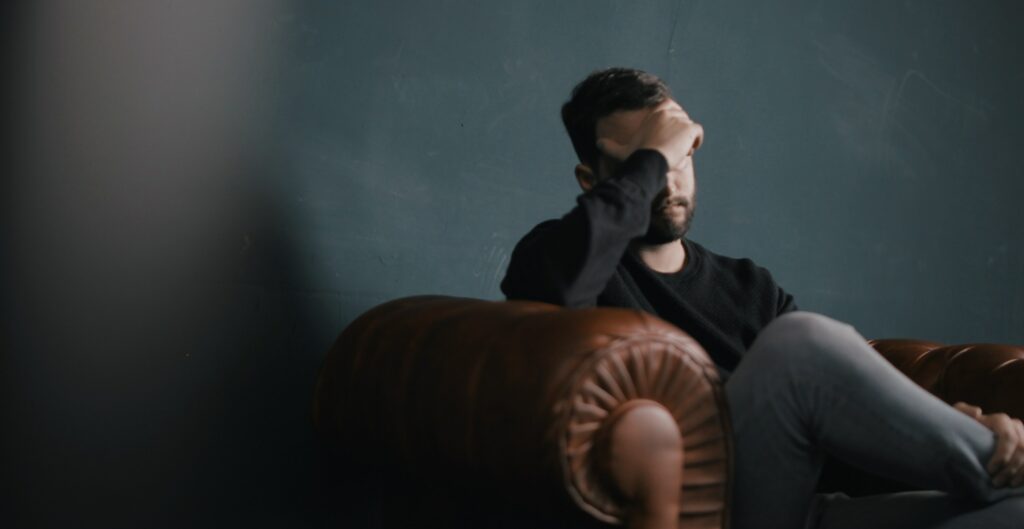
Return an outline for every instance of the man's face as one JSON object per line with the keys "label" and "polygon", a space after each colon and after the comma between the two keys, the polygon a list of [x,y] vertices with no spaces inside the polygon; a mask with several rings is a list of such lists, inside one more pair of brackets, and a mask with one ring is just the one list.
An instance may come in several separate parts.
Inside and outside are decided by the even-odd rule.
{"label": "man's face", "polygon": [[[662,244],[680,239],[687,233],[695,211],[695,200],[696,186],[692,156],[687,156],[678,166],[669,168],[666,187],[657,195],[652,204],[650,225],[642,240],[649,244]],[[635,141],[634,137],[644,119],[657,107],[650,107],[642,109],[618,111],[597,121],[596,134],[598,138],[609,138],[622,145],[633,145]],[[613,175],[620,162],[602,153],[594,170],[598,182]],[[677,105],[673,100],[666,104]]]}

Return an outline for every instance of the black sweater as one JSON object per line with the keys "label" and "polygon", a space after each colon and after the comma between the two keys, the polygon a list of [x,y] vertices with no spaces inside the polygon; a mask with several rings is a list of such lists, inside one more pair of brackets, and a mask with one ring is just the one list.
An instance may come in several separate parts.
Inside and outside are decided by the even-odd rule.
{"label": "black sweater", "polygon": [[666,184],[667,162],[658,151],[638,150],[621,165],[617,174],[577,198],[577,206],[560,219],[540,223],[517,244],[501,287],[508,299],[528,299],[572,307],[613,306],[646,310],[680,327],[699,341],[722,371],[731,372],[760,330],[778,315],[796,309],[793,299],[774,282],[769,272],[747,259],[734,259],[718,255],[691,241],[683,239],[687,257],[683,270],[674,274],[661,274],[648,268],[629,247],[630,242],[647,231],[653,199]]}

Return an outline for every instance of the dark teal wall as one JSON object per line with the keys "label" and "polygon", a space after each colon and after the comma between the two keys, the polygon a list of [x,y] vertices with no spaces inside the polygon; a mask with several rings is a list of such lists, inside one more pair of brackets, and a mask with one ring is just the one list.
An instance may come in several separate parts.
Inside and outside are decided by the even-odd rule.
{"label": "dark teal wall", "polygon": [[1024,223],[1018,222],[1015,198],[1024,192],[1016,146],[1022,142],[1022,39],[1017,31],[1021,10],[1008,2],[694,2],[462,3],[321,4],[296,11],[290,25],[292,52],[283,70],[289,90],[281,127],[290,170],[279,191],[296,221],[295,236],[316,255],[308,261],[304,280],[339,295],[343,322],[378,301],[412,293],[435,292],[493,298],[516,239],[538,221],[564,214],[578,191],[571,174],[574,158],[556,115],[573,84],[591,70],[612,65],[638,66],[659,74],[670,83],[682,103],[707,128],[708,142],[698,157],[699,210],[693,237],[724,253],[751,257],[770,268],[805,308],[849,320],[871,336],[914,336],[951,341],[1024,341]]}
{"label": "dark teal wall", "polygon": [[1013,1],[850,1],[302,2],[234,0],[214,3],[127,2],[102,9],[71,1],[11,9],[7,33],[16,80],[8,107],[15,133],[11,178],[3,183],[3,311],[4,511],[23,527],[200,525],[323,526],[336,518],[321,495],[307,407],[313,375],[333,337],[359,313],[385,300],[424,292],[499,299],[498,285],[516,240],[537,222],[566,213],[578,191],[571,174],[575,158],[558,120],[558,109],[575,83],[594,69],[620,64],[646,69],[665,78],[687,110],[707,128],[707,143],[696,158],[699,204],[693,238],[724,254],[750,257],[769,268],[803,307],[851,322],[867,336],[1024,343],[1024,227],[1016,210],[1024,189],[1018,145],[1024,142],[1023,8]]}

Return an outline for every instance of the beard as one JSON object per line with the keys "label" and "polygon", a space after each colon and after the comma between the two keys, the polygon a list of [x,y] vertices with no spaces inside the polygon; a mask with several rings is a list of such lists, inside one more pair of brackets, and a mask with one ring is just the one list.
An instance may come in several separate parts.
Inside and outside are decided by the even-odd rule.
{"label": "beard", "polygon": [[[658,245],[673,242],[683,238],[688,231],[695,212],[695,196],[685,197],[676,197],[668,198],[663,192],[653,201],[650,220],[647,232],[639,238],[640,242],[650,245]],[[680,205],[685,207],[684,213],[681,218],[671,215],[667,208],[676,205]]]}

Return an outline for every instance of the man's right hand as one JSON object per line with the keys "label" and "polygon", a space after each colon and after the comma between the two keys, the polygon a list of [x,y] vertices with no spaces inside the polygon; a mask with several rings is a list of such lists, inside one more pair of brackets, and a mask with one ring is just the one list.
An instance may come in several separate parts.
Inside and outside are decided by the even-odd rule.
{"label": "man's right hand", "polygon": [[704,134],[703,127],[692,120],[679,104],[672,99],[668,99],[653,109],[645,118],[629,144],[623,145],[609,138],[599,138],[597,142],[598,149],[608,156],[620,161],[626,160],[634,151],[641,149],[653,149],[659,151],[666,159],[670,168],[677,167],[703,143]]}
{"label": "man's right hand", "polygon": [[1024,485],[1024,424],[1021,420],[1012,418],[1003,413],[987,415],[978,407],[961,402],[957,402],[953,407],[973,418],[994,432],[996,436],[996,448],[987,466],[987,470],[993,478],[993,486],[998,487],[1008,486],[1013,487]]}

